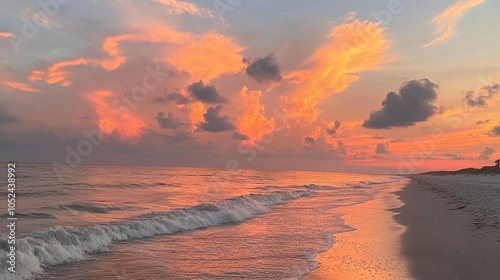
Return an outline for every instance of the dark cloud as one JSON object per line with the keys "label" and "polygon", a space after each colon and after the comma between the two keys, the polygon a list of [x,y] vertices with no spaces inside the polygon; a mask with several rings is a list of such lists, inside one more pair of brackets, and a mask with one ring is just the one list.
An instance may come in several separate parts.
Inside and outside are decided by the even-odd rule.
{"label": "dark cloud", "polygon": [[442,155],[445,157],[447,157],[451,159],[451,160],[455,160],[457,161],[461,160],[465,160],[469,159],[469,157],[464,155],[454,154],[450,153],[446,153]]}
{"label": "dark cloud", "polygon": [[315,143],[315,139],[312,137],[305,137],[304,140],[306,143],[313,144]]}
{"label": "dark cloud", "polygon": [[359,152],[359,151],[357,152],[351,156],[349,157],[353,160],[366,160],[367,158],[367,157],[363,152]]}
{"label": "dark cloud", "polygon": [[392,138],[391,143],[401,143],[405,141],[403,139],[399,139],[395,138],[397,139],[393,139]]}
{"label": "dark cloud", "polygon": [[169,112],[167,116],[162,112],[159,112],[156,118],[160,127],[167,129],[177,129],[181,126],[184,124],[179,120],[175,118],[174,117],[172,112]]}
{"label": "dark cloud", "polygon": [[[338,159],[343,159],[347,153],[345,147],[343,143],[339,141],[337,142],[338,146],[336,147],[328,141],[326,137],[320,137],[316,138],[309,136],[303,137],[305,144],[303,147],[305,152],[300,155],[304,158],[319,160]],[[293,154],[293,149],[289,152]]]}
{"label": "dark cloud", "polygon": [[481,125],[486,124],[492,121],[489,119],[486,120],[480,120],[476,122],[476,125],[480,126]]}
{"label": "dark cloud", "polygon": [[498,92],[500,88],[500,84],[493,83],[492,85],[487,85],[482,87],[477,94],[473,91],[468,91],[465,95],[464,100],[469,107],[486,107],[487,105],[488,100],[492,99],[497,92],[498,94]]}
{"label": "dark cloud", "polygon": [[498,127],[494,127],[491,132],[494,136],[500,136],[500,126],[496,126]]}
{"label": "dark cloud", "polygon": [[152,101],[153,103],[164,104],[169,104],[174,103],[178,105],[183,105],[191,103],[191,100],[187,97],[179,93],[168,93],[170,94],[166,94],[154,97]]}
{"label": "dark cloud", "polygon": [[36,149],[46,151],[55,147],[56,148],[64,147],[67,143],[63,142],[53,131],[38,129],[29,130],[21,132],[7,131],[0,131],[0,155],[2,151],[15,150],[29,150]]}
{"label": "dark cloud", "polygon": [[337,144],[337,152],[341,155],[346,156],[347,154],[347,150],[345,145],[342,141],[338,141]]}
{"label": "dark cloud", "polygon": [[4,110],[2,104],[0,104],[0,124],[3,123],[16,123],[21,122],[21,118],[18,117],[14,115],[10,114]]}
{"label": "dark cloud", "polygon": [[380,110],[371,112],[369,118],[363,123],[363,127],[375,129],[389,129],[393,127],[406,127],[415,125],[416,122],[422,122],[427,120],[432,116],[437,113],[439,109],[433,104],[437,99],[437,92],[438,86],[427,79],[413,80],[403,83],[399,90],[399,93],[392,92],[388,93],[385,99],[382,103],[382,107]]}
{"label": "dark cloud", "polygon": [[248,75],[260,83],[261,82],[275,81],[277,82],[282,80],[281,71],[279,65],[276,60],[273,54],[260,58],[257,58],[252,60],[248,59],[242,60],[248,64],[246,71],[247,76]]}
{"label": "dark cloud", "polygon": [[212,104],[227,103],[227,99],[221,96],[215,87],[211,85],[206,85],[202,82],[204,81],[199,81],[192,84],[187,88],[188,92],[192,95],[192,97],[204,103],[208,104]]}
{"label": "dark cloud", "polygon": [[165,142],[173,144],[174,143],[181,143],[191,139],[191,137],[190,133],[186,132],[179,132],[174,135],[163,135],[163,138]]}
{"label": "dark cloud", "polygon": [[205,122],[200,125],[200,129],[204,131],[211,132],[221,132],[235,130],[236,128],[234,124],[232,124],[227,116],[221,116],[220,113],[223,107],[222,105],[219,105],[215,107],[209,107],[204,115]]}
{"label": "dark cloud", "polygon": [[495,149],[489,147],[485,147],[478,158],[478,159],[483,160],[489,160],[491,157],[496,151]]}
{"label": "dark cloud", "polygon": [[334,122],[334,126],[331,128],[326,130],[327,133],[331,135],[337,134],[338,131],[342,125],[343,124],[339,121],[337,120]]}
{"label": "dark cloud", "polygon": [[236,131],[233,135],[233,139],[242,140],[249,140],[250,138],[250,137],[241,133],[237,131],[237,133]]}
{"label": "dark cloud", "polygon": [[376,148],[375,151],[376,154],[388,154],[392,153],[388,150],[388,148],[387,144],[383,143],[379,143]]}

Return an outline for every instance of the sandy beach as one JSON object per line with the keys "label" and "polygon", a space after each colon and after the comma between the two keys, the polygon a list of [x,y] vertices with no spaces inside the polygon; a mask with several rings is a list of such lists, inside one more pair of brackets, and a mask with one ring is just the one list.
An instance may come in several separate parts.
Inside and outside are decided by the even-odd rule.
{"label": "sandy beach", "polygon": [[431,178],[421,178],[417,176],[410,181],[379,194],[375,199],[364,204],[343,208],[345,222],[358,230],[338,235],[335,245],[328,251],[317,256],[321,266],[304,279],[311,280],[345,279],[497,279],[500,274],[500,230],[494,223],[478,225],[478,220],[492,220],[488,217],[478,217],[477,212],[471,212],[472,207],[466,200],[457,198],[444,190],[444,184]]}

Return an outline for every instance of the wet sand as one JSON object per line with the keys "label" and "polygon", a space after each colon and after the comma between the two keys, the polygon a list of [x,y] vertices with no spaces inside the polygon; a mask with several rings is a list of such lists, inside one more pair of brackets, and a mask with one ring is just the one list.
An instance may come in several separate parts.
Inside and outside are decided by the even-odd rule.
{"label": "wet sand", "polygon": [[411,279],[408,264],[402,252],[401,236],[405,231],[405,227],[395,222],[394,217],[395,213],[390,210],[404,205],[394,192],[401,190],[406,184],[394,185],[391,189],[380,193],[372,200],[365,203],[341,209],[344,214],[345,223],[356,228],[357,230],[336,235],[334,246],[326,252],[319,254],[315,259],[322,264],[303,280],[328,280],[337,279],[341,280],[374,279]]}
{"label": "wet sand", "polygon": [[316,259],[322,264],[319,268],[303,279],[311,280],[350,279],[466,279],[491,280],[500,279],[500,241],[497,240],[498,228],[478,228],[474,226],[474,217],[451,203],[449,199],[431,191],[427,186],[413,180],[406,185],[396,186],[386,192],[380,193],[375,199],[363,204],[344,208],[346,224],[354,226],[357,230],[336,236],[336,244],[328,251],[318,255]]}

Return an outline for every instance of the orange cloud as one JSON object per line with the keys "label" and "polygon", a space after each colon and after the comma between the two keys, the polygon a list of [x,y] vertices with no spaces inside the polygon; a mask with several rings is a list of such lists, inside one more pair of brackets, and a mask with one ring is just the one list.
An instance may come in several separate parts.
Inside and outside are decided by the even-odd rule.
{"label": "orange cloud", "polygon": [[165,26],[152,29],[148,26],[142,33],[136,34],[127,34],[105,38],[102,48],[109,58],[101,59],[78,58],[73,60],[58,62],[54,64],[41,74],[39,70],[34,70],[30,76],[30,80],[41,80],[45,79],[48,84],[60,84],[64,86],[70,85],[69,74],[66,68],[71,66],[86,65],[101,67],[107,71],[111,71],[116,69],[126,62],[126,55],[121,52],[119,45],[122,41],[137,42],[160,43],[165,44],[165,52],[163,57],[152,59],[167,62],[180,70],[188,72],[193,80],[200,80],[209,81],[225,73],[237,73],[245,66],[243,62],[240,54],[244,49],[235,42],[229,37],[215,33],[209,33],[198,35],[186,32],[180,32]]}
{"label": "orange cloud", "polygon": [[306,122],[314,122],[320,114],[315,106],[334,93],[342,92],[350,85],[360,78],[355,74],[365,71],[375,69],[385,61],[384,53],[389,48],[390,42],[384,37],[384,29],[377,23],[356,20],[334,27],[326,40],[305,64],[304,69],[289,73],[285,78],[296,85],[294,91],[289,95],[283,97],[287,113],[292,118]]}
{"label": "orange cloud", "polygon": [[29,79],[32,81],[45,80],[49,84],[54,84],[59,83],[63,85],[63,86],[67,86],[71,84],[68,80],[68,72],[62,71],[62,69],[72,66],[87,65],[96,64],[97,62],[93,63],[90,59],[79,58],[79,59],[68,61],[59,62],[54,64],[48,68],[46,72],[39,70],[35,70],[30,74]]}
{"label": "orange cloud", "polygon": [[8,38],[12,36],[12,34],[7,32],[0,32],[0,38]]}
{"label": "orange cloud", "polygon": [[274,131],[276,124],[275,120],[265,117],[265,105],[261,104],[260,99],[263,94],[259,91],[248,91],[248,87],[244,86],[239,93],[240,102],[238,107],[240,111],[240,115],[237,119],[237,123],[238,131],[250,138],[247,142],[248,144],[253,145],[257,142],[264,136]]}
{"label": "orange cloud", "polygon": [[452,5],[445,10],[441,13],[434,17],[433,22],[436,27],[436,32],[437,37],[433,40],[424,46],[425,47],[431,46],[437,44],[442,44],[447,42],[453,34],[456,27],[457,23],[462,16],[468,11],[472,8],[481,4],[485,2],[484,0],[462,0]]}
{"label": "orange cloud", "polygon": [[29,92],[39,92],[39,90],[34,88],[27,84],[19,82],[14,81],[10,81],[6,80],[7,81],[1,81],[0,84],[1,84],[6,87],[22,91]]}
{"label": "orange cloud", "polygon": [[190,114],[191,130],[193,131],[197,129],[198,123],[201,123],[205,121],[204,116],[206,109],[203,103],[201,102],[195,102],[189,105],[190,110]]}
{"label": "orange cloud", "polygon": [[180,48],[170,54],[166,54],[167,62],[181,70],[189,72],[190,76],[192,80],[198,80],[209,81],[219,76],[224,73],[237,73],[243,69],[245,65],[240,54],[244,49],[230,38],[216,33],[209,33],[199,36],[194,36]]}
{"label": "orange cloud", "polygon": [[116,133],[121,137],[125,139],[128,138],[138,138],[143,132],[143,128],[144,126],[142,120],[130,113],[128,108],[124,106],[120,107],[110,106],[107,100],[111,97],[115,97],[115,94],[109,91],[96,91],[86,97],[92,104],[96,113],[99,129],[105,134],[109,135]]}
{"label": "orange cloud", "polygon": [[213,16],[212,13],[204,9],[199,9],[195,4],[187,2],[176,0],[152,0],[155,2],[160,4],[164,6],[167,11],[168,14],[173,15],[178,15],[188,13],[186,14],[197,15],[201,15],[205,14],[209,16]]}
{"label": "orange cloud", "polygon": [[319,138],[322,134],[322,127],[320,126],[316,126],[314,130],[308,135],[307,136],[313,137],[315,139]]}

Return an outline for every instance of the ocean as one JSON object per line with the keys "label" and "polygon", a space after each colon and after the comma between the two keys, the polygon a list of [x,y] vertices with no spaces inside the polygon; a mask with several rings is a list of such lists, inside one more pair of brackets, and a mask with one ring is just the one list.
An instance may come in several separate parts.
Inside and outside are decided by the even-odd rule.
{"label": "ocean", "polygon": [[[314,258],[317,254],[335,246],[335,235],[356,229],[343,222],[341,207],[359,204],[369,200],[402,178],[394,176],[292,171],[230,170],[216,169],[81,165],[74,169],[56,172],[52,164],[17,164],[16,207],[16,273],[7,272],[7,226],[1,226],[0,279],[148,279],[300,279],[320,265]],[[0,191],[2,198],[2,219],[7,225],[7,183]],[[0,178],[6,178],[6,168],[2,168]]]}

